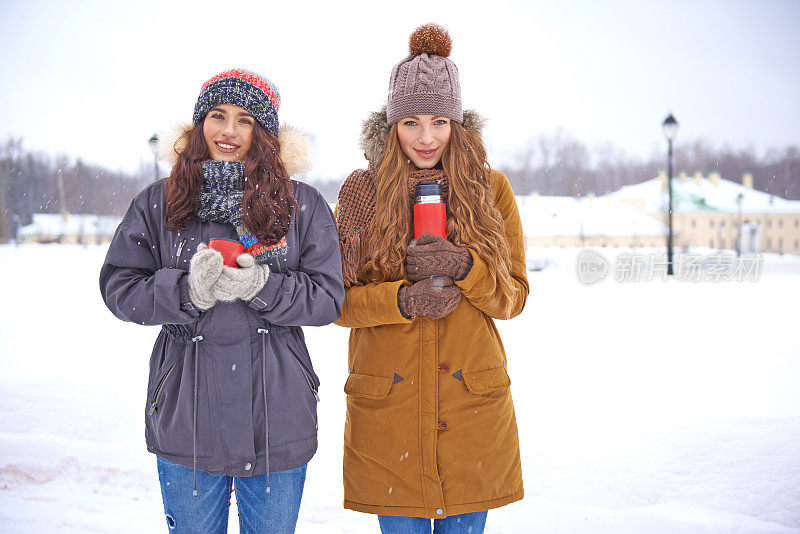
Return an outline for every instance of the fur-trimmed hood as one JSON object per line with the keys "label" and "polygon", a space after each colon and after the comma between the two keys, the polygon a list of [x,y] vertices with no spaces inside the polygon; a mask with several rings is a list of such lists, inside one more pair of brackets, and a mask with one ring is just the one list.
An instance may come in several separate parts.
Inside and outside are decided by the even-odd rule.
{"label": "fur-trimmed hood", "polygon": [[[305,174],[310,170],[312,165],[310,156],[311,150],[311,141],[305,132],[297,128],[284,124],[279,127],[278,139],[280,146],[280,158],[289,176]],[[193,128],[192,123],[185,123],[159,134],[159,147],[158,154],[159,160],[166,162],[173,167],[177,162],[178,155],[185,149],[186,144],[184,134]]]}
{"label": "fur-trimmed hood", "polygon": [[[360,145],[364,152],[365,157],[372,164],[379,164],[386,146],[386,142],[390,129],[390,125],[387,121],[386,106],[384,106],[378,111],[372,112],[363,123],[360,139]],[[480,136],[486,121],[476,110],[463,110],[463,125],[466,129],[474,131]]]}

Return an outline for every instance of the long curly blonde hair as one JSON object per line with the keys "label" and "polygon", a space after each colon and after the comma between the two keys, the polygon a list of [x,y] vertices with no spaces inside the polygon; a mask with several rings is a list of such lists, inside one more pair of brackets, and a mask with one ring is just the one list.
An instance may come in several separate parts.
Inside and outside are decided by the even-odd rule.
{"label": "long curly blonde hair", "polygon": [[[490,175],[491,170],[486,158],[486,150],[479,134],[452,120],[450,139],[443,152],[441,164],[449,182],[447,204],[447,238],[456,244],[470,247],[485,262],[503,294],[512,298],[517,290],[512,281],[511,274],[510,248],[506,237],[503,218],[494,201]],[[409,174],[415,168],[401,148],[395,122],[389,130],[384,152],[379,164],[376,181],[376,207],[366,260],[358,278],[379,281],[399,280],[405,277],[404,257],[407,246],[413,238],[411,202],[408,191]]]}

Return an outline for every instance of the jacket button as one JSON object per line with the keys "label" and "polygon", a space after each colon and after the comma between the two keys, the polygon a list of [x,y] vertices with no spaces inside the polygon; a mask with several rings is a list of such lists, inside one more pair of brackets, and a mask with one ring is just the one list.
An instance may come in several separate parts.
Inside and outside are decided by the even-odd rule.
{"label": "jacket button", "polygon": [[448,429],[448,423],[445,421],[439,421],[438,425],[438,429],[441,431],[444,431]]}
{"label": "jacket button", "polygon": [[252,467],[252,464],[249,462],[247,462],[244,467],[245,469],[245,470],[249,471]]}
{"label": "jacket button", "polygon": [[450,365],[447,363],[441,363],[439,367],[439,371],[443,373],[449,373],[451,369]]}
{"label": "jacket button", "polygon": [[443,510],[440,508],[439,507],[436,511],[437,516],[438,515],[442,515],[443,514]]}

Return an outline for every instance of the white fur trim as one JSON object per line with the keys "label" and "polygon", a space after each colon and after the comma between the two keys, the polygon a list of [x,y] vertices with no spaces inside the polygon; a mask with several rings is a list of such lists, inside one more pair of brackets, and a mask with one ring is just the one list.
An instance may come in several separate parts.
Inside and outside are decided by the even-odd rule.
{"label": "white fur trim", "polygon": [[289,176],[301,175],[305,174],[311,169],[312,165],[310,154],[311,152],[311,141],[308,135],[303,131],[297,128],[284,124],[279,127],[278,139],[281,153],[280,158]]}
{"label": "white fur trim", "polygon": [[159,160],[169,164],[171,168],[176,165],[179,153],[186,147],[186,139],[183,135],[192,129],[192,122],[176,124],[169,129],[158,133],[159,142],[158,145],[158,156]]}

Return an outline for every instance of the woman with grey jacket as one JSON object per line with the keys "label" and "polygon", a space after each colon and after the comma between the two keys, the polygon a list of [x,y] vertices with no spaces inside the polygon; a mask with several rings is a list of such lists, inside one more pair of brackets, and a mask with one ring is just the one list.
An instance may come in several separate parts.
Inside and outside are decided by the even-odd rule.
{"label": "woman with grey jacket", "polygon": [[[288,177],[305,165],[297,132],[278,125],[279,93],[266,78],[238,68],[213,77],[203,85],[194,110],[193,123],[170,149],[177,157],[170,177],[151,184],[135,198],[114,237],[100,274],[100,287],[106,305],[119,319],[146,325],[162,325],[151,356],[145,419],[147,449],[156,454],[166,518],[172,532],[226,533],[230,492],[235,489],[242,532],[294,533],[307,465],[317,448],[317,395],[318,385],[300,325],[324,325],[340,318],[343,299],[342,274],[336,227],[328,204],[314,188]],[[237,267],[225,265],[221,254],[205,244],[216,238],[240,241],[245,252],[236,258]]]}

